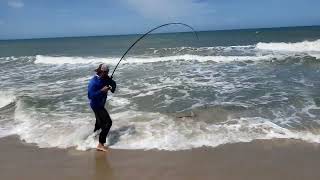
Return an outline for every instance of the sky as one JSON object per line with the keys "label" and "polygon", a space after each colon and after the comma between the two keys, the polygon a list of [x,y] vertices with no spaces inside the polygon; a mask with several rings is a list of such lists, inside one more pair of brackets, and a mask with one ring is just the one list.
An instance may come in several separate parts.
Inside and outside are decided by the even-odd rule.
{"label": "sky", "polygon": [[[100,35],[134,34],[145,32],[155,26],[171,22],[182,22],[190,25],[199,31],[210,30],[232,29],[255,28],[274,27],[297,26],[320,25],[320,0],[0,0],[0,39],[21,39],[51,37],[85,36]],[[168,31],[184,31],[183,27],[169,29]]]}

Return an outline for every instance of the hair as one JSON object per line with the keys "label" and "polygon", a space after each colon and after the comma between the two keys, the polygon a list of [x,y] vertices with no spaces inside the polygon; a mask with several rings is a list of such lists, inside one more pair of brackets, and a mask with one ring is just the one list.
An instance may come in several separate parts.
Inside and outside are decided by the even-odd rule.
{"label": "hair", "polygon": [[101,68],[103,64],[100,64],[97,69],[93,70],[95,71],[97,75],[101,74],[102,70],[101,72]]}
{"label": "hair", "polygon": [[[103,63],[99,65],[97,69],[93,70],[95,71],[97,75],[99,75],[104,71],[101,70]],[[109,69],[108,70],[109,72]]]}

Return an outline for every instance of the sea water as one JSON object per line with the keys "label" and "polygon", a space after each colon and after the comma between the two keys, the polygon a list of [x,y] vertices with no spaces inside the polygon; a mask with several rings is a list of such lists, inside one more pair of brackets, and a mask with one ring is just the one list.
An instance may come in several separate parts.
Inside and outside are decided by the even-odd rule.
{"label": "sea water", "polygon": [[[118,86],[114,94],[109,93],[106,107],[111,116],[113,123],[107,142],[111,148],[122,149],[146,149],[179,150],[205,146],[212,147],[228,143],[247,142],[257,139],[292,138],[320,144],[320,27],[295,27],[293,28],[279,28],[198,32],[199,40],[191,33],[153,34],[140,41],[121,63],[113,77]],[[94,70],[101,62],[111,65],[111,72],[124,52],[140,35],[122,35],[116,36],[80,37],[0,41],[0,136],[17,135],[28,143],[34,143],[41,147],[55,147],[64,148],[73,147],[84,150],[95,147],[98,141],[97,134],[93,133],[95,118],[87,100],[87,84],[94,74]]]}

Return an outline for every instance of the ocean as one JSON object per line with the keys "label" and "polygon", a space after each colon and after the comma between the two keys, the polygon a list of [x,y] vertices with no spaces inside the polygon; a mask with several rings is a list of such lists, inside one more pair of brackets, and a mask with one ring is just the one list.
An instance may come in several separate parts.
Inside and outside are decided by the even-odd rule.
{"label": "ocean", "polygon": [[[299,27],[198,32],[199,40],[196,39],[193,33],[176,33],[152,34],[138,43],[121,63],[114,75],[114,79],[117,83],[117,91],[113,94],[109,94],[106,107],[111,116],[113,123],[107,142],[111,149],[138,149],[181,150],[202,147],[214,147],[229,143],[248,142],[258,139],[292,138],[320,144],[320,26],[313,27]],[[110,65],[112,70],[124,52],[140,35],[121,35],[115,36],[80,37],[19,40],[0,40],[0,138],[15,134],[28,143],[33,143],[42,148],[49,147],[67,148],[72,146],[82,151],[95,147],[98,141],[97,134],[93,133],[95,120],[94,115],[88,104],[87,93],[88,82],[94,75],[94,69],[102,62]]]}

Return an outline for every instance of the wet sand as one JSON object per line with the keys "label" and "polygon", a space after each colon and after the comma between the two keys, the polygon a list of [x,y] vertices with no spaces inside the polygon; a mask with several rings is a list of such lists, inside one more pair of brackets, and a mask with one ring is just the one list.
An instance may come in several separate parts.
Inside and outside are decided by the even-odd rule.
{"label": "wet sand", "polygon": [[21,179],[25,180],[29,179],[36,180],[51,179],[86,180],[95,179],[132,179],[147,180],[167,179],[178,180],[205,179],[230,180],[234,179],[241,180],[316,180],[320,180],[320,145],[308,143],[296,140],[260,140],[247,143],[240,143],[223,145],[215,148],[199,148],[190,150],[178,151],[164,151],[152,150],[148,151],[138,150],[121,150],[111,149],[109,153],[98,152],[94,150],[84,151],[79,151],[72,149],[58,149],[54,148],[40,149],[33,145],[22,142],[15,136],[0,139],[0,179],[4,180]]}

